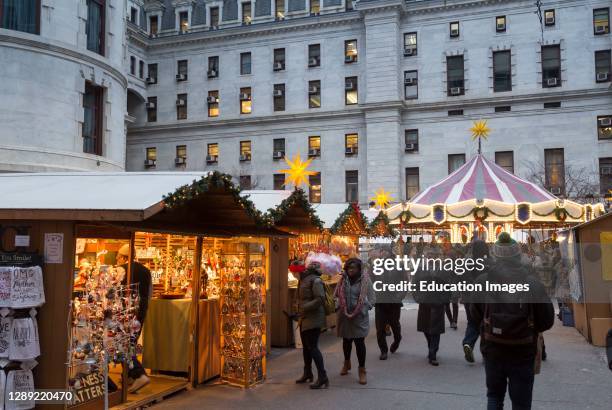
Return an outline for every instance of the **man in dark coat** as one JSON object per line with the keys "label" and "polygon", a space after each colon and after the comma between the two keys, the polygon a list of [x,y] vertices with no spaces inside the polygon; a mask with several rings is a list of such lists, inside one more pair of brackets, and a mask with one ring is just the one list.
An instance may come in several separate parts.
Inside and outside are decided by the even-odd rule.
{"label": "man in dark coat", "polygon": [[612,370],[612,329],[610,329],[607,334],[607,357],[609,369]]}
{"label": "man in dark coat", "polygon": [[[471,294],[468,292],[464,292],[462,296],[467,319],[467,324],[465,334],[462,343],[464,354],[466,361],[473,363],[474,359],[473,350],[480,333],[479,327],[475,324],[470,311],[470,304]],[[487,243],[478,239],[471,244],[471,257],[473,260],[480,259],[484,259],[485,270],[481,271],[477,270],[475,266],[467,270],[461,279],[466,281],[468,283],[474,283],[479,276],[488,268],[489,260],[489,251]]]}
{"label": "man in dark coat", "polygon": [[487,283],[493,284],[529,286],[529,291],[512,293],[506,291],[494,292],[489,291],[474,296],[474,302],[470,306],[473,322],[481,328],[481,350],[485,363],[488,409],[502,409],[507,386],[514,409],[531,409],[534,374],[534,368],[537,352],[538,334],[552,327],[554,320],[554,308],[547,295],[543,286],[529,271],[527,267],[521,263],[519,245],[506,233],[502,233],[492,250],[496,260],[487,273],[480,276],[476,282],[485,287]]}

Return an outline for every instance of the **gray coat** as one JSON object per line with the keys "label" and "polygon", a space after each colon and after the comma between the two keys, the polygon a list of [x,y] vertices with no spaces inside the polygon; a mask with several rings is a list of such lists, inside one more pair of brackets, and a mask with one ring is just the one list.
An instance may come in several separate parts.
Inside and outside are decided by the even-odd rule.
{"label": "gray coat", "polygon": [[[375,303],[374,296],[374,292],[369,278],[365,284],[368,287],[367,292],[367,297],[361,308],[361,311],[351,318],[346,317],[342,308],[337,311],[337,331],[338,337],[347,338],[357,338],[366,337],[369,332],[369,311]],[[347,304],[347,312],[352,312],[357,304],[361,290],[363,275],[351,284],[345,273],[343,279],[346,280],[345,292],[344,296]]]}
{"label": "gray coat", "polygon": [[298,308],[300,319],[300,330],[303,331],[316,328],[324,328],[326,324],[325,307],[324,309],[325,292],[322,280],[317,274],[306,271],[302,274],[307,276],[299,280],[298,289]]}

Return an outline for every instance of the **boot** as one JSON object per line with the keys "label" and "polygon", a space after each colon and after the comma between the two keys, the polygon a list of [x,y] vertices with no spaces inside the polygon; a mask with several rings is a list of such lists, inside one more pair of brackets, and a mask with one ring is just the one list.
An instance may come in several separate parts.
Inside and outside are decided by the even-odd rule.
{"label": "boot", "polygon": [[366,370],[365,367],[359,367],[359,383],[363,385],[367,384],[366,374]]}
{"label": "boot", "polygon": [[351,361],[349,360],[345,360],[343,366],[341,370],[340,375],[347,375],[349,371],[351,368]]}
{"label": "boot", "polygon": [[317,381],[314,383],[310,385],[310,389],[327,389],[329,386],[329,380],[326,375],[325,377],[318,377]]}
{"label": "boot", "polygon": [[306,368],[305,366],[303,375],[298,379],[294,382],[297,384],[309,383],[313,381],[313,376],[312,369],[310,368]]}

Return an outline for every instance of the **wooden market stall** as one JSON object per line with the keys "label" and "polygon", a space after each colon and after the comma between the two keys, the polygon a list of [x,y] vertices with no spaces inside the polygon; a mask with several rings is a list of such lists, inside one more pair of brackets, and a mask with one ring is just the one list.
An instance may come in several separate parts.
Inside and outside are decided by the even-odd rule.
{"label": "wooden market stall", "polygon": [[[200,173],[65,173],[0,175],[5,198],[0,205],[0,260],[9,263],[40,256],[46,302],[37,315],[40,351],[33,373],[35,389],[65,389],[70,386],[75,391],[96,380],[98,388],[90,391],[104,392],[106,384],[100,375],[110,373],[111,379],[117,366],[108,367],[93,360],[95,353],[110,352],[122,363],[135,351],[118,349],[134,332],[130,312],[138,299],[125,283],[129,283],[136,265],[126,263],[123,275],[117,259],[122,247],[129,247],[128,259],[136,260],[152,270],[153,294],[143,329],[144,353],[136,352],[148,370],[151,383],[136,394],[127,394],[126,365],[123,371],[123,383],[117,392],[108,396],[110,405],[122,403],[121,408],[136,408],[178,390],[218,376],[231,383],[247,386],[265,379],[265,352],[269,303],[267,303],[270,238],[288,236],[272,227],[271,221],[240,195],[229,176],[215,172],[204,176]],[[96,319],[85,314],[87,303],[97,301],[92,295],[78,299],[82,292],[95,290],[97,286],[105,290],[104,300],[119,300],[130,307],[116,315],[110,310],[105,313],[126,335],[113,347],[82,347],[75,329]],[[79,408],[103,408],[105,394],[81,395]],[[170,357],[170,364],[164,362],[163,355]],[[108,289],[100,284],[112,283]]]}

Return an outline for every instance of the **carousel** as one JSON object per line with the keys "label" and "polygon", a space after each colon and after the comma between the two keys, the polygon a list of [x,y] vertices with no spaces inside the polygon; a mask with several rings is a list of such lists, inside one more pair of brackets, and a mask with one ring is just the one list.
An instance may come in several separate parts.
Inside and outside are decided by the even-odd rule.
{"label": "carousel", "polygon": [[547,232],[585,222],[598,216],[605,212],[602,204],[588,204],[584,205],[565,199],[560,199],[535,184],[520,178],[481,155],[481,139],[486,139],[489,131],[485,121],[477,121],[471,130],[473,138],[478,140],[478,153],[466,163],[444,179],[420,192],[409,201],[391,206],[386,212],[392,224],[400,227],[401,232],[410,235],[426,235],[432,239],[445,237],[453,243],[468,243],[474,236],[492,243],[501,232],[508,232],[516,238],[523,240],[538,236],[545,237]]}

